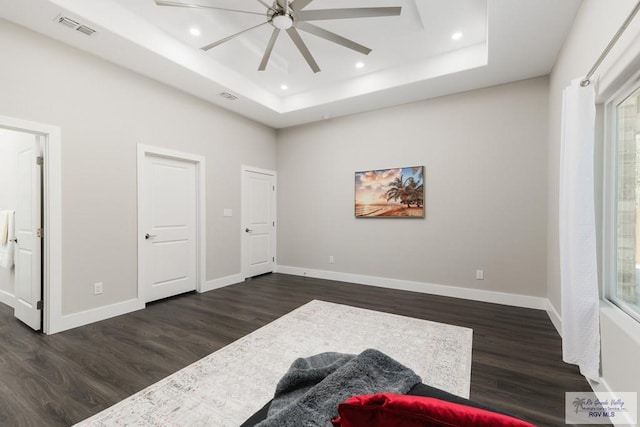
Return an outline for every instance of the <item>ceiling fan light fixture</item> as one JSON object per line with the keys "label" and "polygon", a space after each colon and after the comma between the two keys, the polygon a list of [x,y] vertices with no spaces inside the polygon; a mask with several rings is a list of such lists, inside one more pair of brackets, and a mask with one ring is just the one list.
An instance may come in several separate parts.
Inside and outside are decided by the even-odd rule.
{"label": "ceiling fan light fixture", "polygon": [[293,18],[288,14],[277,14],[272,18],[271,22],[273,26],[281,30],[286,30],[292,27],[293,25]]}

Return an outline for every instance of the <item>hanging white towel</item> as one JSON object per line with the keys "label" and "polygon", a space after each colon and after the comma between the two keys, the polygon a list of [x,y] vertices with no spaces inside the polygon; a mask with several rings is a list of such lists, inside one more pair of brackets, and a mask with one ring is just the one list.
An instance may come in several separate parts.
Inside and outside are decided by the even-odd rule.
{"label": "hanging white towel", "polygon": [[[9,269],[13,267],[14,263],[14,257],[15,245],[14,241],[15,237],[15,229],[14,225],[15,221],[15,212],[13,211],[3,211],[4,214],[6,212],[7,222],[6,220],[7,228],[7,240],[6,244],[0,244],[0,267]],[[6,215],[2,215],[3,217]]]}
{"label": "hanging white towel", "polygon": [[9,211],[3,210],[4,211],[0,211],[0,245],[6,245],[8,241],[8,225]]}
{"label": "hanging white towel", "polygon": [[562,327],[563,361],[579,365],[581,374],[594,381],[599,381],[600,349],[598,276],[597,270],[594,183],[595,99],[595,94],[592,86],[581,87],[579,78],[564,90],[562,127],[560,186],[560,247]]}

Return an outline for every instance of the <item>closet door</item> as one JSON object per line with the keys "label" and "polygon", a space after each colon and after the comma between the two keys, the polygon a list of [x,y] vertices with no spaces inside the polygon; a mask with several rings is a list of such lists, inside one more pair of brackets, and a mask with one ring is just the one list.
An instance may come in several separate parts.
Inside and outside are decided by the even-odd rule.
{"label": "closet door", "polygon": [[139,196],[139,207],[142,219],[141,227],[144,232],[139,241],[141,248],[139,264],[146,303],[191,291],[196,290],[198,277],[197,214],[198,196],[196,164],[189,160],[162,157],[146,153],[142,177],[143,191]]}

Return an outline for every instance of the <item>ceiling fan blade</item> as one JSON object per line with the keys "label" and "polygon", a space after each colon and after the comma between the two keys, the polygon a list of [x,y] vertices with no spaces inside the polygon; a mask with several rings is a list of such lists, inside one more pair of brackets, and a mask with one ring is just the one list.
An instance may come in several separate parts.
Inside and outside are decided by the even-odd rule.
{"label": "ceiling fan blade", "polygon": [[320,20],[343,19],[378,17],[397,16],[401,14],[402,7],[379,7],[375,8],[354,8],[332,9],[327,9],[303,11],[299,11],[299,19],[305,21]]}
{"label": "ceiling fan blade", "polygon": [[207,51],[232,39],[244,33],[264,25],[268,23],[268,21],[267,21],[239,32],[231,35],[220,40],[214,42],[201,48],[202,50]]}
{"label": "ceiling fan blade", "polygon": [[265,2],[261,0],[257,0],[258,2],[264,6],[269,10],[275,11],[275,9],[271,6],[270,6]]}
{"label": "ceiling fan blade", "polygon": [[298,32],[294,26],[286,30],[289,36],[292,40],[314,73],[321,71],[318,65]]}
{"label": "ceiling fan blade", "polygon": [[199,8],[219,10],[249,14],[259,15],[264,16],[265,14],[263,13],[248,11],[223,8],[206,5],[190,4],[186,3],[182,3],[170,1],[160,0],[155,0],[156,5],[161,6],[183,7],[188,8]]}
{"label": "ceiling fan blade", "polygon": [[371,49],[339,35],[309,23],[301,21],[297,21],[296,26],[298,29],[335,43],[356,51],[368,56],[371,51]]}
{"label": "ceiling fan blade", "polygon": [[295,10],[296,11],[300,11],[310,4],[313,0],[294,0],[291,4],[291,8]]}
{"label": "ceiling fan blade", "polygon": [[258,70],[263,71],[265,70],[269,60],[275,44],[281,30],[275,27],[270,39],[259,67]]}

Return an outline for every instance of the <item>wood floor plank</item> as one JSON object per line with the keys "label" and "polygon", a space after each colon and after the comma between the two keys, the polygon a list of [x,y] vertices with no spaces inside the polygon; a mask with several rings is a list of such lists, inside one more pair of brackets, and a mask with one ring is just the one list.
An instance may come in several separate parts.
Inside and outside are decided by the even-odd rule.
{"label": "wood floor plank", "polygon": [[50,336],[34,333],[13,318],[13,311],[0,303],[0,425],[23,426],[67,426],[90,416],[312,300],[317,299],[466,327],[474,329],[471,398],[510,412],[540,426],[564,426],[564,392],[591,390],[576,368],[562,363],[560,338],[545,312],[486,303],[316,279],[277,274],[270,274],[203,294],[188,294],[149,304],[147,309]]}

